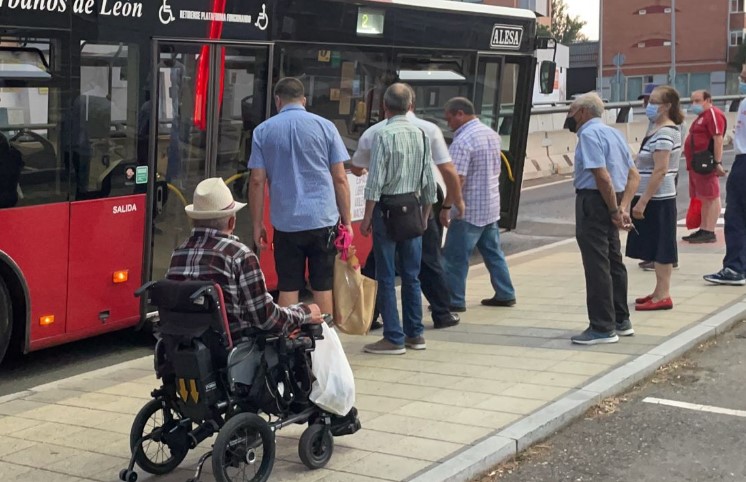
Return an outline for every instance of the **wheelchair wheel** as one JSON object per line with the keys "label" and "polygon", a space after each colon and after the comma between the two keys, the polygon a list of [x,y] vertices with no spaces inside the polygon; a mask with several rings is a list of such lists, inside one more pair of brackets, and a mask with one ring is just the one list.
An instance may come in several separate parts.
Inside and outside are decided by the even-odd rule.
{"label": "wheelchair wheel", "polygon": [[213,448],[213,472],[217,482],[266,482],[269,478],[273,467],[275,456],[275,437],[268,423],[256,414],[250,413],[242,413],[234,416],[220,429]]}
{"label": "wheelchair wheel", "polygon": [[148,402],[139,412],[136,416],[131,429],[130,438],[130,447],[135,456],[135,461],[140,468],[149,473],[156,475],[162,475],[172,472],[184,460],[188,451],[186,443],[180,448],[170,448],[158,435],[153,439],[142,441],[143,436],[153,433],[160,434],[168,431],[179,423],[178,416],[160,400],[155,399]]}
{"label": "wheelchair wheel", "polygon": [[302,434],[299,441],[298,451],[300,459],[305,466],[312,470],[318,469],[323,467],[328,463],[332,456],[334,448],[334,441],[330,430],[324,424],[311,424]]}

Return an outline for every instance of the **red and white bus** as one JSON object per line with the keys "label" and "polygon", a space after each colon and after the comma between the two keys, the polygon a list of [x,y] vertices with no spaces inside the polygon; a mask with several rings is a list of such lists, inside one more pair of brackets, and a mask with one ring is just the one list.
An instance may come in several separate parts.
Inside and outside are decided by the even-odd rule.
{"label": "red and white bus", "polygon": [[[502,187],[504,228],[511,229],[516,221],[536,64],[536,18],[530,11],[437,0],[0,0],[0,360],[8,348],[27,352],[144,323],[148,310],[132,294],[143,281],[163,276],[173,248],[189,234],[190,226],[183,210],[199,180],[219,175],[231,184],[237,198],[246,199],[246,167],[253,129],[274,112],[270,92],[278,78],[295,75],[306,83],[308,109],[333,121],[352,154],[362,131],[382,118],[380,96],[387,82],[397,78],[411,84],[417,92],[417,114],[446,128],[442,115],[443,104],[456,94],[474,98],[482,120],[502,134],[506,166]],[[355,220],[362,218],[364,179],[350,175]],[[260,258],[270,287],[277,283],[271,251]],[[244,240],[252,240],[247,209],[236,233]],[[370,247],[358,236],[362,257]]]}

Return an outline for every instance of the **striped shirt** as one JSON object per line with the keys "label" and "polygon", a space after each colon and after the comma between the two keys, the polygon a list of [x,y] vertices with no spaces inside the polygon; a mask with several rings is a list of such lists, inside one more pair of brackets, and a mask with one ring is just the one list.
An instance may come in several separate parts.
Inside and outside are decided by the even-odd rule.
{"label": "striped shirt", "polygon": [[682,152],[682,135],[680,126],[664,126],[651,134],[642,145],[636,160],[636,166],[640,174],[640,183],[636,194],[642,196],[647,189],[655,166],[653,154],[658,151],[670,151],[667,174],[657,192],[651,198],[657,200],[676,198],[675,178],[678,172],[680,159]]}
{"label": "striped shirt", "polygon": [[192,280],[213,281],[219,284],[223,291],[227,315],[232,333],[239,334],[241,330],[253,327],[267,331],[280,332],[284,328],[289,332],[310,321],[310,310],[305,305],[298,305],[285,308],[277,306],[266,288],[265,280],[256,255],[235,236],[226,234],[214,229],[194,228],[189,238],[174,251],[166,277],[172,280]]}
{"label": "striped shirt", "polygon": [[434,204],[437,199],[437,189],[430,166],[432,161],[430,141],[421,129],[412,124],[405,116],[395,116],[388,120],[386,125],[374,137],[369,173],[365,189],[365,200],[379,202],[381,195],[392,195],[416,192],[421,194],[422,204]]}
{"label": "striped shirt", "polygon": [[482,227],[498,221],[500,217],[500,199],[499,180],[501,169],[501,153],[500,136],[477,118],[466,123],[454,132],[454,137],[450,149],[452,160],[459,175],[465,178],[462,191],[466,207],[463,219],[474,226]]}

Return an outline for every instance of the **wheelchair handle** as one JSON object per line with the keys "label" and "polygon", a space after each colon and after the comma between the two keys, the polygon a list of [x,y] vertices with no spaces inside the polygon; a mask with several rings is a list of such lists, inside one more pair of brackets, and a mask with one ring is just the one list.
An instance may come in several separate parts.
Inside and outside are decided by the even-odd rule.
{"label": "wheelchair handle", "polygon": [[327,325],[327,326],[332,327],[334,326],[333,319],[333,314],[323,313],[322,314],[321,316],[323,320]]}
{"label": "wheelchair handle", "polygon": [[158,282],[156,281],[149,281],[149,282],[143,285],[136,290],[134,294],[135,297],[140,297],[146,292],[153,286]]}

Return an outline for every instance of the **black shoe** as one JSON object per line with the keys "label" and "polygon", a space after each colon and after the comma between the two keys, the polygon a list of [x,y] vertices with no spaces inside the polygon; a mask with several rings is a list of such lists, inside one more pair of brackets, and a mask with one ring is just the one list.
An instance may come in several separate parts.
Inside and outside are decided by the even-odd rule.
{"label": "black shoe", "polygon": [[682,240],[687,241],[687,242],[701,235],[702,232],[703,234],[703,230],[700,229],[693,233],[682,237]]}
{"label": "black shoe", "polygon": [[481,304],[485,306],[498,307],[513,307],[516,303],[516,299],[504,300],[499,300],[494,297],[490,298],[481,300]]}
{"label": "black shoe", "polygon": [[[464,306],[461,307],[457,306],[450,306],[448,310],[452,313],[461,313],[466,312],[466,307]],[[428,305],[428,311],[432,312],[432,306]]]}
{"label": "black shoe", "polygon": [[706,231],[701,231],[701,234],[688,240],[692,244],[700,244],[715,243],[717,242],[717,238],[714,232]]}
{"label": "black shoe", "polygon": [[375,319],[371,324],[370,329],[371,331],[376,330],[383,328],[383,324],[379,319]]}
{"label": "black shoe", "polygon": [[443,317],[437,320],[433,319],[434,329],[441,329],[450,327],[458,325],[460,322],[460,317],[455,314],[449,313],[448,316]]}
{"label": "black shoe", "polygon": [[331,420],[331,428],[330,430],[333,436],[337,437],[341,436],[354,434],[361,429],[361,423],[357,416],[358,414],[357,410],[354,406],[344,417],[337,416],[333,416]]}

